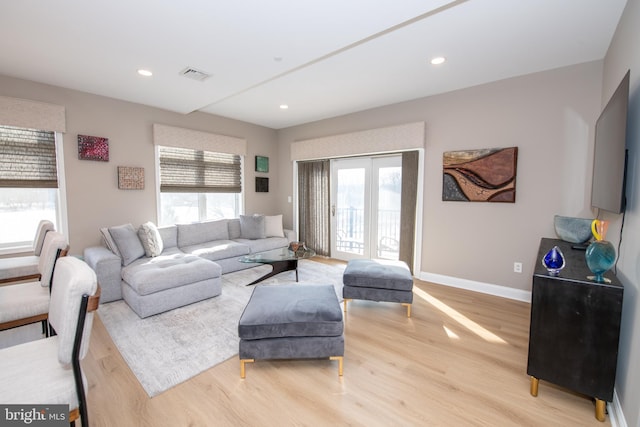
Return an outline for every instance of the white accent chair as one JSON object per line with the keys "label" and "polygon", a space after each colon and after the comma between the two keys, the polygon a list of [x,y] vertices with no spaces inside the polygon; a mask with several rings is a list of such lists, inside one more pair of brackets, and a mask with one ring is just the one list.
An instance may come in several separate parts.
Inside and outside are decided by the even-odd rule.
{"label": "white accent chair", "polygon": [[52,231],[46,233],[38,265],[39,281],[0,286],[0,330],[4,330],[43,321],[43,333],[48,334],[46,323],[48,317],[50,296],[52,281],[57,259],[67,254],[69,248],[66,238],[58,232]]}
{"label": "white accent chair", "polygon": [[83,426],[89,426],[88,414],[85,390],[88,384],[79,363],[87,355],[94,313],[98,307],[100,291],[95,273],[85,262],[73,257],[65,257],[58,260],[54,276],[49,311],[49,321],[56,333],[55,336],[18,345],[0,350],[0,402],[7,404],[33,405],[42,404],[58,404],[69,405],[69,420],[72,426],[79,417]]}
{"label": "white accent chair", "polygon": [[28,280],[39,280],[40,276],[38,269],[39,260],[45,237],[48,231],[54,231],[54,225],[51,221],[45,220],[41,220],[37,228],[33,244],[33,254],[29,255],[0,258],[0,284],[5,283]]}

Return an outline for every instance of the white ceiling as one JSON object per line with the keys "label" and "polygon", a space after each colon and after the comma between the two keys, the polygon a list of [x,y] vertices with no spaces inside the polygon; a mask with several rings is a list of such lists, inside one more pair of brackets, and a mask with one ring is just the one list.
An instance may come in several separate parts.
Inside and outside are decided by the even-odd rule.
{"label": "white ceiling", "polygon": [[[184,113],[202,111],[277,129],[507,78],[603,58],[627,0],[268,0],[117,0],[103,1],[71,0],[1,0],[0,5],[0,74],[31,80]],[[179,75],[188,66],[212,75],[202,83]],[[428,60],[439,55],[447,57],[447,63],[433,67]],[[135,71],[141,68],[152,70],[154,76],[144,79]],[[287,103],[288,110],[278,108]]]}

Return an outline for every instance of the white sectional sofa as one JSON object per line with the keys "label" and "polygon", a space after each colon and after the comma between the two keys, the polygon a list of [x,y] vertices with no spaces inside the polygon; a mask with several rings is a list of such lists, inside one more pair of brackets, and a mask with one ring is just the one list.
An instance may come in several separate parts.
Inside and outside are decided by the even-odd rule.
{"label": "white sectional sofa", "polygon": [[269,216],[253,215],[240,218],[156,227],[151,223],[142,224],[137,230],[130,224],[101,229],[104,245],[86,248],[84,252],[84,259],[95,271],[102,290],[101,303],[123,299],[142,318],[219,295],[221,291],[221,275],[257,265],[238,262],[241,256],[289,246],[289,242],[297,240],[294,231],[282,229],[282,215]]}

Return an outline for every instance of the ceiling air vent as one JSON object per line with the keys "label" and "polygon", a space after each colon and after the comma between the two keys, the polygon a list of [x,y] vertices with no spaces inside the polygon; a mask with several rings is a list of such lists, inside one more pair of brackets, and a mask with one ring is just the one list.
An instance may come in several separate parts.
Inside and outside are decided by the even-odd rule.
{"label": "ceiling air vent", "polygon": [[207,73],[197,69],[190,67],[186,68],[180,72],[181,75],[191,79],[199,81],[203,81],[209,77],[211,76]]}

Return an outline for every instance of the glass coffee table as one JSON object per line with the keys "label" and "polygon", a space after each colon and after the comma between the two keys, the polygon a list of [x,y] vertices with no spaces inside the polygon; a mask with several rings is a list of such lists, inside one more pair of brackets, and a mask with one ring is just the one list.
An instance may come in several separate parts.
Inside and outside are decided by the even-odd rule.
{"label": "glass coffee table", "polygon": [[302,251],[293,251],[287,248],[281,248],[264,252],[244,256],[239,259],[240,262],[247,263],[253,263],[268,264],[272,266],[272,271],[254,281],[246,286],[255,284],[282,272],[295,270],[296,278],[296,282],[298,282],[298,260],[310,258],[317,254],[311,249],[306,248]]}

